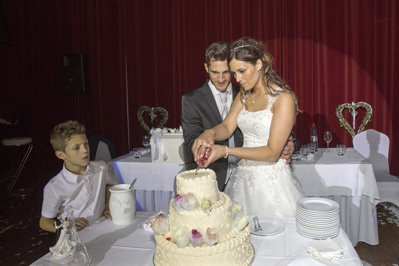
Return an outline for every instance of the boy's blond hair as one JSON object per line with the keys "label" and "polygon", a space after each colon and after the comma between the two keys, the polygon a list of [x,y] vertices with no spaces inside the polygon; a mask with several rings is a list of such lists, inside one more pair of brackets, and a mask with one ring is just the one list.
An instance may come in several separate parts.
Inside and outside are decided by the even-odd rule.
{"label": "boy's blond hair", "polygon": [[64,152],[68,142],[73,136],[81,134],[86,134],[86,130],[84,125],[77,121],[74,121],[71,120],[64,122],[55,126],[52,130],[50,136],[50,141],[52,146],[55,151],[60,151]]}

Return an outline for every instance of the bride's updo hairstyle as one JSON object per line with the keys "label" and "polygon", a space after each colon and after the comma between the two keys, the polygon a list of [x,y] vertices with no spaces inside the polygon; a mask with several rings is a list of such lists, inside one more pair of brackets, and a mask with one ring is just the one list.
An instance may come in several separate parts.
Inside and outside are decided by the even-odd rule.
{"label": "bride's updo hairstyle", "polygon": [[[228,58],[228,64],[234,59],[246,62],[254,66],[255,66],[258,59],[261,59],[262,63],[261,76],[262,74],[262,81],[266,89],[269,94],[274,95],[278,94],[282,92],[290,92],[293,96],[295,103],[297,111],[298,109],[297,99],[294,93],[290,88],[288,84],[277,74],[273,68],[273,58],[269,52],[265,48],[263,42],[255,40],[248,37],[244,37],[232,43],[230,51]],[[244,99],[245,90],[241,87],[240,94],[241,98]],[[273,88],[272,84],[274,84],[281,88],[281,90],[277,91]]]}

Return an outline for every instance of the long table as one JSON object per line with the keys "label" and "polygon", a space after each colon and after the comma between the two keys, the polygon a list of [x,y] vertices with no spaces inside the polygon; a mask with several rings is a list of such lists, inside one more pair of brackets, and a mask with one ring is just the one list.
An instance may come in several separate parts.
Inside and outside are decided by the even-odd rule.
{"label": "long table", "polygon": [[[132,265],[143,266],[153,266],[153,257],[155,250],[155,241],[153,233],[143,229],[143,224],[156,214],[155,212],[138,212],[133,222],[126,225],[114,225],[111,220],[106,220],[102,218],[94,224],[84,229],[78,233],[80,238],[86,245],[88,252],[92,259],[91,265],[107,266],[111,265],[116,266]],[[255,249],[255,257],[250,266],[279,265],[305,265],[309,266],[316,265],[332,265],[361,266],[362,263],[347,236],[344,230],[341,229],[339,235],[332,239],[345,251],[339,263],[329,264],[323,261],[313,259],[306,251],[306,247],[312,240],[301,236],[296,231],[296,222],[295,218],[285,218],[285,229],[282,233],[272,236],[261,236],[251,235],[251,241]],[[43,266],[50,254],[47,254],[31,265]]]}
{"label": "long table", "polygon": [[[325,153],[326,149],[321,148],[316,154],[313,162],[292,160],[291,167],[294,175],[301,185],[305,196],[320,196],[332,199],[340,204],[340,212],[341,224],[355,247],[360,240],[372,245],[378,245],[378,229],[376,215],[376,205],[380,198],[372,166],[368,160],[352,149],[348,149],[344,156],[338,156],[333,147],[330,153]],[[111,170],[120,177],[123,183],[130,183],[134,178],[138,178],[135,186],[138,209],[144,211],[168,211],[169,200],[175,195],[175,177],[179,172],[192,169],[194,165],[185,165],[174,163],[151,163],[151,157],[135,158],[132,153],[118,158],[108,163]]]}
{"label": "long table", "polygon": [[368,160],[352,148],[348,148],[344,156],[337,156],[335,148],[331,148],[329,153],[324,147],[314,154],[314,161],[307,161],[303,158],[299,161],[293,159],[291,166],[293,174],[301,184],[303,191],[306,196],[319,196],[332,199],[340,204],[340,212],[341,226],[345,229],[354,246],[360,241],[373,245],[379,244],[376,208],[380,198],[379,192],[372,165]]}

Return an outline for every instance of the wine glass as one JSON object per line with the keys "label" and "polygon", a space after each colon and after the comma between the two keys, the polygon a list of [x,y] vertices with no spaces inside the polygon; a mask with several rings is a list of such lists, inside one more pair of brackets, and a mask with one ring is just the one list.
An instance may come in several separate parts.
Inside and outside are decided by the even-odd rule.
{"label": "wine glass", "polygon": [[329,145],[329,144],[332,140],[332,135],[331,131],[325,131],[324,134],[324,140],[326,141],[327,145],[327,151],[325,152],[330,152]]}
{"label": "wine glass", "polygon": [[[142,143],[145,148],[146,150],[149,145],[150,147],[150,136],[148,135],[144,135],[142,141]],[[146,151],[146,155],[148,154]]]}

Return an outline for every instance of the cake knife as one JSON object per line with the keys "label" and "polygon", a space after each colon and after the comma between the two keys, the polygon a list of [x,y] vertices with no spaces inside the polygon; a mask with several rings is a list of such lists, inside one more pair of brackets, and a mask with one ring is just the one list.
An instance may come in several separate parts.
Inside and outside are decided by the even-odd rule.
{"label": "cake knife", "polygon": [[195,174],[196,176],[198,171],[201,167],[202,169],[205,162],[205,155],[199,159],[199,164],[198,162],[197,167],[195,171]]}

